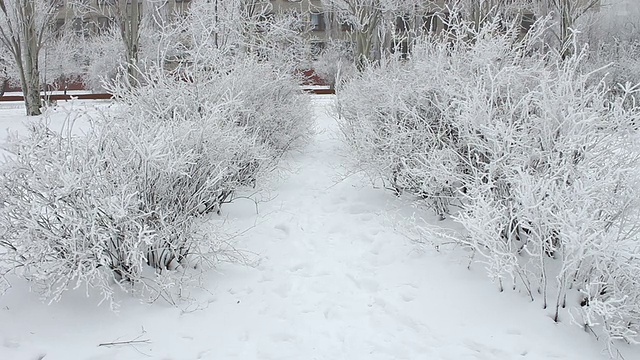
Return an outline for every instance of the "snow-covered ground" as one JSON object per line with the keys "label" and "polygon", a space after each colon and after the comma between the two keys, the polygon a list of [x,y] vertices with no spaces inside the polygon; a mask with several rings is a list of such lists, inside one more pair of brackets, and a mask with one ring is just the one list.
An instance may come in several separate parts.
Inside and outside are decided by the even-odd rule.
{"label": "snow-covered ground", "polygon": [[[53,91],[42,92],[42,94],[51,95],[61,95],[66,94],[70,95],[91,94],[94,92],[90,90],[66,90],[68,91],[60,90],[55,90]],[[24,94],[21,92],[6,92],[5,91],[4,96],[21,96]]]}
{"label": "snow-covered ground", "polygon": [[[59,303],[43,305],[24,282],[14,281],[12,289],[0,299],[0,360],[98,360],[159,359],[163,360],[212,359],[266,359],[317,360],[422,359],[428,360],[503,359],[556,359],[587,360],[607,358],[603,344],[568,320],[555,324],[539,302],[529,302],[524,294],[508,291],[501,293],[485,276],[479,266],[466,270],[466,259],[455,253],[438,253],[428,248],[422,249],[395,230],[391,214],[410,213],[410,206],[387,191],[373,189],[360,174],[344,176],[348,151],[338,138],[336,122],[327,113],[333,98],[329,96],[315,96],[314,101],[318,132],[306,149],[291,156],[282,166],[288,171],[261,192],[258,212],[253,201],[241,199],[225,207],[222,218],[212,218],[237,234],[237,247],[246,251],[253,266],[224,264],[206,276],[200,289],[193,290],[189,295],[193,300],[172,307],[161,301],[143,305],[133,298],[124,297],[119,312],[114,313],[79,291],[69,292]],[[20,127],[22,109],[0,110],[0,127]],[[640,359],[640,349],[623,348],[626,359]],[[140,341],[126,345],[102,346],[98,344],[131,340]]]}
{"label": "snow-covered ground", "polygon": [[[73,128],[76,133],[82,133],[87,127],[85,119],[87,115],[94,114],[101,109],[105,109],[113,103],[109,100],[76,100],[72,101],[59,101],[58,106],[45,109],[44,112],[50,120],[50,124],[51,128],[60,131],[69,121],[74,121]],[[29,117],[25,115],[24,102],[0,102],[0,148],[2,147],[9,132],[23,132],[27,129],[26,125],[33,122],[39,121],[42,117]]]}

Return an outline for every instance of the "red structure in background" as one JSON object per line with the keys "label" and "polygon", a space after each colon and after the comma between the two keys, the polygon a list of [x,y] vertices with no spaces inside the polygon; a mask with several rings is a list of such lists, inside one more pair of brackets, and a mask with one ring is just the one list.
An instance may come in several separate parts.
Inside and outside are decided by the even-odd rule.
{"label": "red structure in background", "polygon": [[295,75],[300,75],[303,77],[304,81],[303,80],[303,85],[320,85],[318,86],[328,85],[326,81],[321,77],[312,69],[307,69],[303,70],[298,70]]}
{"label": "red structure in background", "polygon": [[[86,94],[76,94],[72,95],[68,94],[55,94],[44,96],[43,94],[41,97],[49,101],[68,101],[73,99],[84,100],[109,100],[113,98],[113,94],[103,93],[90,93]],[[23,95],[9,95],[0,97],[0,102],[7,101],[5,102],[16,101],[24,101]]]}
{"label": "red structure in background", "polygon": [[[66,79],[68,78],[60,78],[50,84],[46,84],[46,91],[54,91],[77,90],[86,90],[85,85],[81,78],[75,77],[77,78]],[[23,92],[19,84],[12,84],[11,82],[7,82],[4,86],[4,92]]]}
{"label": "red structure in background", "polygon": [[[327,88],[320,88],[304,89],[308,92],[318,94],[333,94],[334,90],[329,87],[325,80],[321,77],[312,69],[307,69],[303,70],[299,70],[295,73],[303,78],[303,85],[310,86],[327,86]],[[46,86],[46,91],[56,91],[87,90],[84,83],[81,78],[72,78],[74,79],[61,78]],[[108,99],[112,98],[111,94],[101,93],[92,94],[76,94],[72,97],[80,99]],[[16,92],[21,93],[22,91],[19,85],[12,84],[9,82],[5,82],[1,85],[4,89],[0,89],[0,94],[11,92]],[[45,94],[49,100],[70,100],[72,96],[65,94]],[[0,101],[23,101],[23,95],[5,95],[0,97]]]}
{"label": "red structure in background", "polygon": [[303,86],[322,86],[322,88],[309,88],[303,90],[310,93],[322,95],[329,94],[335,94],[335,90],[321,77],[312,69],[306,69],[297,71],[296,75],[300,75],[303,79]]}

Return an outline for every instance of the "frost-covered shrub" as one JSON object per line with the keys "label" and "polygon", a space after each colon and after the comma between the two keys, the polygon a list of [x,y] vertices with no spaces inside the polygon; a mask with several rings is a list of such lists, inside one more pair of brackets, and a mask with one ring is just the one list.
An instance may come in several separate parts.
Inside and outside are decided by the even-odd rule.
{"label": "frost-covered shrub", "polygon": [[[218,211],[242,187],[254,185],[272,169],[285,152],[302,144],[312,131],[310,100],[302,91],[289,63],[294,61],[287,55],[277,59],[288,63],[279,65],[246,46],[259,44],[261,50],[276,51],[281,44],[274,39],[290,39],[291,29],[273,29],[269,32],[258,31],[248,34],[243,31],[268,21],[261,16],[267,8],[254,15],[235,13],[244,2],[225,2],[224,21],[206,15],[217,9],[211,4],[201,0],[187,18],[161,27],[156,40],[145,42],[150,57],[138,62],[136,78],[126,77],[126,71],[108,71],[107,82],[101,85],[115,98],[114,105],[89,119],[90,126],[84,135],[78,135],[69,127],[61,132],[52,131],[45,123],[34,125],[29,134],[12,138],[9,143],[10,155],[0,169],[0,276],[10,271],[31,280],[46,298],[57,299],[70,287],[84,286],[98,288],[106,300],[113,300],[112,282],[153,291],[159,296],[166,296],[171,282],[181,287],[184,276],[171,280],[169,270],[186,269],[195,263],[208,263],[221,255],[217,231],[206,235],[198,226],[202,214]],[[97,42],[95,56],[102,56],[105,44],[114,39],[112,32]],[[270,25],[284,24],[295,25],[295,20],[283,17]],[[90,66],[101,66],[99,59],[91,59]]]}
{"label": "frost-covered shrub", "polygon": [[176,117],[153,122],[125,106],[114,112],[107,113],[95,120],[85,136],[72,136],[69,132],[55,133],[43,123],[34,125],[27,136],[15,136],[11,142],[10,155],[2,170],[3,206],[0,219],[4,231],[1,244],[6,250],[0,263],[14,268],[23,276],[33,281],[47,298],[57,299],[67,288],[82,284],[100,288],[104,297],[109,300],[112,293],[109,282],[111,278],[120,283],[138,283],[144,281],[143,270],[149,266],[159,270],[172,270],[196,260],[193,256],[214,246],[209,242],[194,238],[192,225],[195,217],[206,211],[219,208],[224,193],[233,189],[242,163],[264,161],[261,148],[252,137],[226,121],[221,108],[202,116]]}
{"label": "frost-covered shrub", "polygon": [[638,57],[640,53],[640,23],[639,19],[640,9],[634,6],[621,4],[617,7],[608,4],[600,9],[601,11],[586,14],[584,21],[584,33],[578,34],[578,40],[590,45],[591,50],[585,65],[590,69],[597,69],[610,64],[612,65],[604,69],[603,73],[607,73],[606,80],[609,84],[614,85],[618,83],[623,84],[629,81],[633,84],[640,83],[640,61]]}
{"label": "frost-covered shrub", "polygon": [[165,108],[165,112],[178,111],[199,111],[204,104],[224,100],[230,104],[228,115],[234,123],[254,135],[271,150],[270,156],[276,159],[285,151],[302,143],[311,133],[313,120],[310,116],[310,99],[300,88],[303,79],[295,75],[304,52],[300,47],[306,42],[298,32],[303,19],[293,13],[269,14],[272,4],[268,1],[260,0],[246,3],[236,0],[215,4],[203,0],[194,2],[184,18],[167,26],[157,45],[160,63],[156,65],[157,71],[148,68],[141,72],[148,74],[141,81],[147,85],[142,91],[151,91],[147,96],[138,98],[141,107],[163,108],[161,99],[167,96],[176,97],[174,90],[160,83],[168,70],[170,82],[178,79],[185,83],[180,89],[189,93],[188,100],[173,103],[180,108]]}
{"label": "frost-covered shrub", "polygon": [[614,89],[619,90],[618,84],[636,84],[640,83],[640,39],[629,39],[625,41],[621,41],[609,38],[607,42],[601,42],[595,50],[590,52],[588,59],[583,64],[584,68],[589,71],[596,71],[597,74],[604,79],[608,86]]}
{"label": "frost-covered shrub", "polygon": [[334,87],[343,82],[348,81],[356,72],[354,61],[353,49],[350,43],[337,40],[333,40],[328,42],[326,46],[316,57],[312,63],[312,67],[316,74],[330,85]]}
{"label": "frost-covered shrub", "polygon": [[[187,264],[206,262],[218,256],[218,239],[215,233],[202,237],[194,223],[201,214],[219,210],[239,188],[253,184],[275,166],[284,152],[297,145],[311,133],[311,121],[308,97],[303,94],[294,78],[248,58],[228,59],[215,70],[204,71],[199,68],[182,67],[172,71],[147,67],[138,86],[116,81],[106,86],[116,99],[114,106],[91,119],[89,128],[83,136],[72,135],[72,131],[54,132],[44,123],[35,125],[27,136],[15,136],[10,143],[11,155],[1,169],[0,179],[2,204],[0,220],[4,232],[0,241],[0,274],[13,271],[33,281],[45,297],[57,300],[70,286],[98,287],[105,299],[112,300],[111,283],[141,285],[145,290],[164,289],[167,270],[186,269]],[[159,276],[147,275],[144,269],[155,269]]]}
{"label": "frost-covered shrub", "polygon": [[114,28],[109,31],[89,37],[85,37],[77,38],[73,44],[80,67],[76,70],[81,72],[81,77],[87,89],[97,92],[104,92],[103,82],[112,80],[116,77],[119,67],[124,64],[124,45],[120,37],[119,30]]}
{"label": "frost-covered shrub", "polygon": [[[338,100],[339,112],[343,120],[342,129],[357,154],[356,158],[361,162],[361,166],[368,170],[374,170],[388,180],[395,191],[399,193],[406,189],[420,193],[422,186],[431,181],[439,182],[437,178],[418,180],[410,174],[415,165],[427,159],[421,159],[414,150],[439,147],[438,141],[439,133],[446,130],[446,125],[442,121],[442,113],[428,101],[432,94],[428,81],[422,86],[408,68],[393,65],[377,69],[369,68],[343,90],[339,92]],[[416,93],[404,90],[420,88]],[[424,186],[426,191],[437,186]],[[377,76],[382,71],[386,72],[384,77]],[[370,101],[359,101],[360,96]]]}
{"label": "frost-covered shrub", "polygon": [[[408,191],[430,200],[440,216],[444,216],[445,209],[442,205],[450,200],[452,188],[455,184],[455,179],[448,175],[453,169],[460,169],[460,160],[456,153],[459,142],[448,105],[455,95],[455,91],[443,91],[440,71],[447,62],[448,51],[445,43],[433,53],[428,65],[418,59],[407,63],[393,59],[376,67],[367,68],[344,86],[338,88],[337,109],[341,119],[341,129],[352,148],[359,167],[367,171],[372,177],[380,177],[398,194]],[[424,71],[423,67],[434,66],[430,71]]]}
{"label": "frost-covered shrub", "polygon": [[633,125],[640,116],[640,108],[631,100],[638,88],[626,86],[614,88],[582,72],[586,54],[580,51],[563,61],[558,54],[539,52],[539,41],[544,25],[540,22],[525,39],[519,39],[514,28],[502,31],[497,20],[476,32],[473,27],[463,22],[451,24],[451,33],[418,40],[408,61],[390,61],[364,72],[338,92],[338,109],[345,138],[363,169],[390,184],[393,190],[417,195],[421,204],[433,206],[441,217],[449,210],[447,204],[454,200],[462,209],[451,215],[466,231],[457,233],[423,225],[417,228],[427,236],[444,236],[470,248],[475,260],[484,264],[489,274],[501,287],[521,287],[533,298],[541,296],[545,308],[550,304],[555,320],[559,319],[561,308],[568,307],[576,320],[587,326],[601,325],[610,340],[621,339],[632,343],[640,340],[640,284],[632,274],[638,274],[640,257],[638,174],[640,151],[639,137]]}
{"label": "frost-covered shrub", "polygon": [[[303,93],[300,87],[300,80],[292,74],[277,69],[270,62],[255,62],[250,57],[234,64],[220,79],[221,86],[217,89],[211,89],[218,96],[233,99],[234,109],[231,115],[237,125],[246,129],[248,133],[254,135],[272,151],[272,156],[279,157],[286,151],[298,147],[308,139],[312,132],[313,120],[310,109],[311,104],[309,96]],[[260,78],[260,82],[255,81]]]}
{"label": "frost-covered shrub", "polygon": [[227,126],[231,126],[246,135],[261,150],[255,162],[252,157],[237,157],[234,171],[229,173],[224,183],[232,185],[221,194],[220,202],[228,201],[236,187],[255,183],[257,177],[272,168],[283,153],[293,146],[302,144],[311,132],[312,120],[309,109],[310,100],[299,88],[295,79],[268,66],[245,59],[239,59],[228,62],[214,71],[207,72],[186,68],[168,72],[162,69],[148,70],[144,76],[144,86],[129,87],[120,82],[108,86],[109,90],[127,104],[130,113],[137,117],[144,118],[148,124],[184,119],[216,116]]}
{"label": "frost-covered shrub", "polygon": [[[161,69],[147,70],[144,80],[144,86],[129,88],[120,81],[109,87],[109,91],[125,101],[140,114],[152,114],[153,118],[164,119],[173,117],[177,114],[201,114],[217,109],[217,103],[225,103],[224,116],[228,121],[245,130],[246,134],[255,135],[258,141],[267,147],[269,156],[277,159],[286,151],[302,144],[312,133],[313,120],[310,109],[310,98],[301,90],[298,79],[292,74],[280,71],[268,62],[258,62],[255,58],[245,57],[230,59],[225,55],[213,52],[213,56],[220,56],[221,60],[215,70],[206,71],[198,67],[182,67],[170,72]],[[169,103],[165,99],[172,99]]]}

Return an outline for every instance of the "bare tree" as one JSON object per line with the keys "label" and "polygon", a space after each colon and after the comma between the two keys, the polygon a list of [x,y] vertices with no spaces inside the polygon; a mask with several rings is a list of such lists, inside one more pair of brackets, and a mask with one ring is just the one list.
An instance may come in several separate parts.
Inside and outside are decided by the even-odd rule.
{"label": "bare tree", "polygon": [[518,12],[522,10],[525,3],[523,0],[479,0],[475,1],[460,1],[459,5],[468,19],[473,23],[476,31],[488,21],[493,21],[493,17],[499,15],[508,18],[518,14]]}
{"label": "bare tree", "polygon": [[[201,0],[191,2],[190,10],[183,19],[175,22],[162,31],[169,41],[159,46],[162,52],[180,53],[173,56],[159,55],[158,58],[176,58],[177,62],[201,61],[212,69],[219,67],[213,61],[219,61],[218,54],[225,54],[229,56],[249,56],[270,61],[280,69],[288,71],[295,70],[308,59],[308,40],[304,37],[305,23],[301,14],[293,12],[276,12],[268,0],[229,0],[211,1]],[[203,52],[212,56],[202,56]]]}
{"label": "bare tree", "polygon": [[372,52],[375,44],[380,39],[379,34],[380,29],[385,20],[385,15],[396,7],[398,1],[388,0],[322,0],[324,7],[332,9],[340,21],[350,27],[353,40],[355,44],[355,60],[357,68],[361,70],[368,64],[376,60]]}
{"label": "bare tree", "polygon": [[[0,96],[3,96],[6,90],[9,80],[9,76],[8,76],[5,62],[1,55],[0,56]],[[0,44],[0,51],[2,51],[2,47]]]}
{"label": "bare tree", "polygon": [[113,0],[98,2],[98,7],[78,7],[90,13],[94,12],[112,19],[118,27],[125,51],[126,70],[128,75],[127,79],[130,84],[135,85],[139,78],[138,69],[138,65],[140,50],[140,38],[144,12],[144,8],[148,7],[151,10],[155,9],[155,5],[160,5],[164,6],[166,2],[162,2],[162,4],[152,4],[148,1],[138,0]]}
{"label": "bare tree", "polygon": [[57,1],[34,0],[20,0],[10,1],[0,0],[0,42],[9,50],[18,74],[23,92],[26,112],[29,116],[41,114],[41,101],[40,92],[41,88],[39,66],[39,54],[50,32],[50,26],[57,12]]}
{"label": "bare tree", "polygon": [[141,8],[142,4],[142,0],[129,0],[125,1],[121,1],[118,10],[118,14],[121,36],[125,45],[127,66],[127,73],[131,82],[135,83],[138,78],[137,73],[137,66],[139,53],[140,31],[140,27],[142,19]]}
{"label": "bare tree", "polygon": [[[524,12],[530,12],[539,17],[550,17],[555,21],[555,25],[549,26],[547,43],[549,47],[557,49],[564,59],[572,54],[574,34],[579,28],[579,20],[588,12],[595,9],[601,5],[602,0],[472,0],[452,0],[444,3],[451,8],[458,8],[465,17],[474,24],[477,31],[484,23],[493,21],[494,16],[499,15],[508,20],[520,18]],[[433,4],[442,3],[433,0]]]}
{"label": "bare tree", "polygon": [[[129,84],[135,86],[140,78],[139,69],[139,59],[141,52],[141,37],[145,23],[156,23],[160,26],[164,26],[165,9],[168,3],[167,1],[137,0],[99,0],[96,5],[91,4],[84,1],[76,1],[72,3],[74,17],[82,19],[86,22],[93,22],[94,27],[103,32],[109,30],[105,26],[115,25],[124,46],[124,57],[126,65],[127,80]],[[108,18],[107,24],[95,23],[96,18]]]}
{"label": "bare tree", "polygon": [[551,28],[551,33],[553,38],[556,42],[563,59],[566,58],[572,54],[572,43],[578,20],[589,11],[594,9],[601,4],[601,0],[540,0],[536,2],[537,8],[533,9],[542,16],[551,15],[556,20],[557,25]]}
{"label": "bare tree", "polygon": [[[572,54],[574,33],[579,29],[579,20],[587,13],[601,5],[602,0],[472,0],[452,0],[443,2],[450,9],[457,8],[466,19],[474,24],[474,28],[478,30],[485,22],[491,22],[496,15],[501,15],[505,20],[521,19],[523,12],[530,12],[539,17],[549,16],[555,21],[555,25],[549,27],[548,32],[549,37],[546,41],[550,48],[556,48],[565,59]],[[442,1],[431,1],[433,5],[442,6]]]}

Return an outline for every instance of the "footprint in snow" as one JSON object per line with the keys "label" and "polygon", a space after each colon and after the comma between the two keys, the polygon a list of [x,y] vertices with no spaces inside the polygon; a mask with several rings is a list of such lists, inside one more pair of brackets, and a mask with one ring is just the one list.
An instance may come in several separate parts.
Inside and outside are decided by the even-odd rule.
{"label": "footprint in snow", "polygon": [[368,263],[369,264],[374,267],[381,267],[389,265],[397,261],[396,260],[393,256],[390,256],[386,254],[381,254],[378,252],[371,251],[370,254],[365,256]]}
{"label": "footprint in snow", "polygon": [[308,274],[311,267],[309,263],[305,262],[301,262],[295,264],[290,267],[289,266],[289,271],[293,273],[300,273],[305,276],[311,276]]}
{"label": "footprint in snow", "polygon": [[16,348],[20,347],[20,343],[16,340],[15,339],[5,338],[3,342],[3,346],[6,348],[16,349]]}
{"label": "footprint in snow", "polygon": [[342,318],[342,315],[340,309],[335,306],[332,306],[325,308],[323,312],[324,318],[328,320],[338,320]]}
{"label": "footprint in snow", "polygon": [[406,292],[400,294],[401,299],[406,302],[410,302],[414,301],[416,297],[415,294]]}
{"label": "footprint in snow", "polygon": [[276,333],[271,335],[271,339],[274,341],[281,342],[292,342],[296,340],[296,338],[293,334],[287,333]]}
{"label": "footprint in snow", "polygon": [[379,289],[379,285],[378,281],[372,278],[359,278],[359,279],[352,275],[348,274],[347,273],[347,277],[360,289],[370,292],[377,292]]}
{"label": "footprint in snow", "polygon": [[370,213],[366,214],[362,214],[359,216],[359,220],[364,222],[368,222],[373,220],[374,218],[375,217],[371,214]]}
{"label": "footprint in snow", "polygon": [[520,330],[512,328],[506,331],[507,334],[512,335],[520,335],[522,334]]}
{"label": "footprint in snow", "polygon": [[291,283],[284,283],[280,284],[276,287],[273,290],[274,293],[283,298],[287,298],[291,291],[292,287]]}
{"label": "footprint in snow", "polygon": [[261,277],[259,280],[260,283],[268,282],[272,282],[274,279],[274,274],[271,272],[263,272]]}
{"label": "footprint in snow", "polygon": [[478,354],[483,356],[483,358],[492,359],[496,358],[503,359],[509,359],[509,353],[503,350],[485,345],[469,339],[462,340],[463,342],[468,349],[473,351]]}
{"label": "footprint in snow", "polygon": [[274,228],[283,232],[284,234],[289,235],[290,233],[290,228],[288,225],[281,223],[276,225],[275,224]]}
{"label": "footprint in snow", "polygon": [[329,234],[344,233],[346,228],[346,226],[342,223],[337,223],[328,228],[328,232]]}
{"label": "footprint in snow", "polygon": [[359,239],[363,242],[369,244],[374,242],[374,239],[370,236],[368,234],[364,234],[364,233],[359,235]]}
{"label": "footprint in snow", "polygon": [[349,214],[356,215],[365,214],[370,215],[371,209],[367,204],[361,204],[363,203],[359,204],[353,204],[348,207],[346,209]]}

